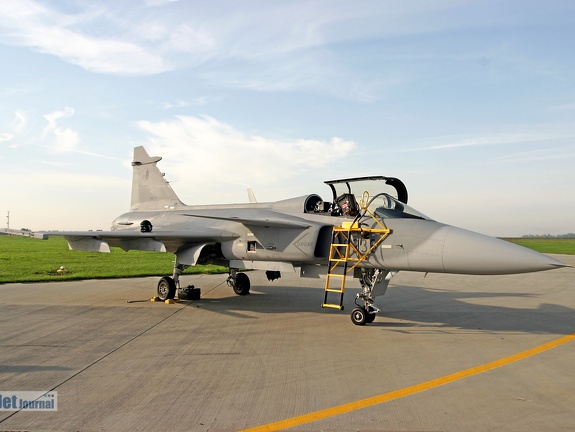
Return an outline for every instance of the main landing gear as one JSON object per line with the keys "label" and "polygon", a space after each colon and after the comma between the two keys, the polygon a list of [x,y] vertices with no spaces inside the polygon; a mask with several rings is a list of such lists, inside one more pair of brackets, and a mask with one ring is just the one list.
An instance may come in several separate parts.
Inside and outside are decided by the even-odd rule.
{"label": "main landing gear", "polygon": [[229,276],[227,280],[228,286],[232,287],[234,291],[237,295],[245,295],[249,294],[250,290],[250,280],[248,276],[244,273],[238,273],[238,269],[230,268]]}
{"label": "main landing gear", "polygon": [[[181,264],[176,260],[174,267],[174,272],[172,277],[162,277],[159,281],[157,287],[157,297],[162,301],[173,299],[179,286],[179,277],[188,266],[188,265]],[[238,272],[238,269],[230,268],[229,276],[226,283],[231,287],[237,295],[247,295],[250,291],[250,278],[244,273]]]}
{"label": "main landing gear", "polygon": [[159,281],[157,287],[157,297],[162,301],[168,300],[170,299],[174,299],[176,291],[176,284],[172,277],[162,277]]}
{"label": "main landing gear", "polygon": [[179,277],[188,266],[189,265],[180,264],[176,255],[176,260],[174,266],[174,272],[172,277],[162,277],[159,281],[157,287],[157,296],[161,301],[170,300],[175,298],[176,291],[179,286]]}

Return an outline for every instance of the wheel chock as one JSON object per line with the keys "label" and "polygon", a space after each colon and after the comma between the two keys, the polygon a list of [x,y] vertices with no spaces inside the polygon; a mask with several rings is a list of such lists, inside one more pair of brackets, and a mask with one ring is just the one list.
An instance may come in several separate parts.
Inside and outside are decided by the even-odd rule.
{"label": "wheel chock", "polygon": [[[166,304],[174,304],[179,302],[179,299],[168,299],[163,301]],[[158,297],[153,297],[148,301],[155,302],[162,302],[162,300]]]}
{"label": "wheel chock", "polygon": [[177,299],[168,299],[163,302],[166,304],[174,304],[179,302],[179,300]]}

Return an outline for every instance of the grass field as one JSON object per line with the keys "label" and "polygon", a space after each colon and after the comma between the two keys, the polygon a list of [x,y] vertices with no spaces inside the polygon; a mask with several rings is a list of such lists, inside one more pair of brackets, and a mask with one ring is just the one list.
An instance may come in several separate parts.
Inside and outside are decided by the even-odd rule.
{"label": "grass field", "polygon": [[[117,248],[112,248],[111,253],[97,253],[69,250],[65,239],[56,237],[45,240],[39,240],[27,237],[0,236],[0,283],[56,281],[86,279],[134,277],[172,275],[174,255],[169,253],[161,253],[137,251],[126,252]],[[227,273],[227,268],[219,266],[201,266],[189,267],[184,273]],[[65,272],[61,275],[57,271],[61,266],[65,266]]]}
{"label": "grass field", "polygon": [[[106,278],[117,278],[170,275],[172,273],[174,254],[136,251],[125,252],[113,247],[111,253],[96,253],[68,250],[66,241],[62,238],[54,237],[44,241],[26,237],[0,236],[0,283],[35,282]],[[543,253],[562,254],[575,254],[575,239],[504,239]],[[225,267],[207,265],[190,267],[184,273],[224,273],[228,271]],[[66,271],[61,275],[57,271],[62,265]]]}
{"label": "grass field", "polygon": [[562,254],[575,255],[575,239],[549,239],[527,238],[507,238],[503,239],[514,243],[537,251],[542,253],[555,254]]}

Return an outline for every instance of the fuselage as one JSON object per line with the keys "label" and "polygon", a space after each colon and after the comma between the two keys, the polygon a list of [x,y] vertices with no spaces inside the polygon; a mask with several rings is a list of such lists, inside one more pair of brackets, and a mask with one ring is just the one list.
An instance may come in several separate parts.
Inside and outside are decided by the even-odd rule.
{"label": "fuselage", "polygon": [[[150,223],[149,236],[168,232],[213,233],[213,241],[206,237],[205,244],[215,244],[222,260],[239,261],[247,268],[265,268],[267,263],[289,262],[294,266],[326,264],[333,235],[333,227],[355,219],[349,216],[332,214],[327,207],[317,208],[318,195],[309,195],[276,202],[227,205],[187,206],[159,211],[128,212],[117,218],[112,225],[112,231],[141,231],[144,223]],[[444,224],[407,212],[376,212],[371,216],[365,216],[357,221],[360,226],[373,227],[383,223],[391,232],[358,267],[385,269],[392,271],[406,270],[424,272],[468,274],[510,274],[545,270],[564,266],[561,262],[555,259],[505,241]],[[351,240],[360,252],[368,251],[377,239],[376,234],[354,233]],[[193,247],[197,242],[182,246],[180,242],[162,239],[167,251],[177,253],[188,247]]]}

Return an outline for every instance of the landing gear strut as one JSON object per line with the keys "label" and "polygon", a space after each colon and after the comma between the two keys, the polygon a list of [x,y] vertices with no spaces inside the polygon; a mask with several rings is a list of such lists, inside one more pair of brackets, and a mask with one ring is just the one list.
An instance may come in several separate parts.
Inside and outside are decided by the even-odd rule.
{"label": "landing gear strut", "polygon": [[249,294],[250,288],[250,281],[248,276],[244,273],[238,273],[238,269],[230,268],[229,276],[227,280],[228,285],[233,288],[234,292],[238,295],[245,295]]}
{"label": "landing gear strut", "polygon": [[377,295],[384,295],[390,280],[393,274],[385,270],[375,269],[361,269],[362,273],[360,281],[362,288],[362,292],[356,295],[355,303],[357,307],[352,310],[351,317],[352,322],[357,325],[363,325],[371,323],[375,320],[377,314],[380,310],[374,305],[374,297]]}
{"label": "landing gear strut", "polygon": [[175,298],[176,291],[179,286],[179,277],[188,266],[180,263],[179,264],[177,254],[174,265],[174,271],[172,277],[162,277],[158,283],[157,290],[157,295],[159,299],[163,301],[173,299]]}

